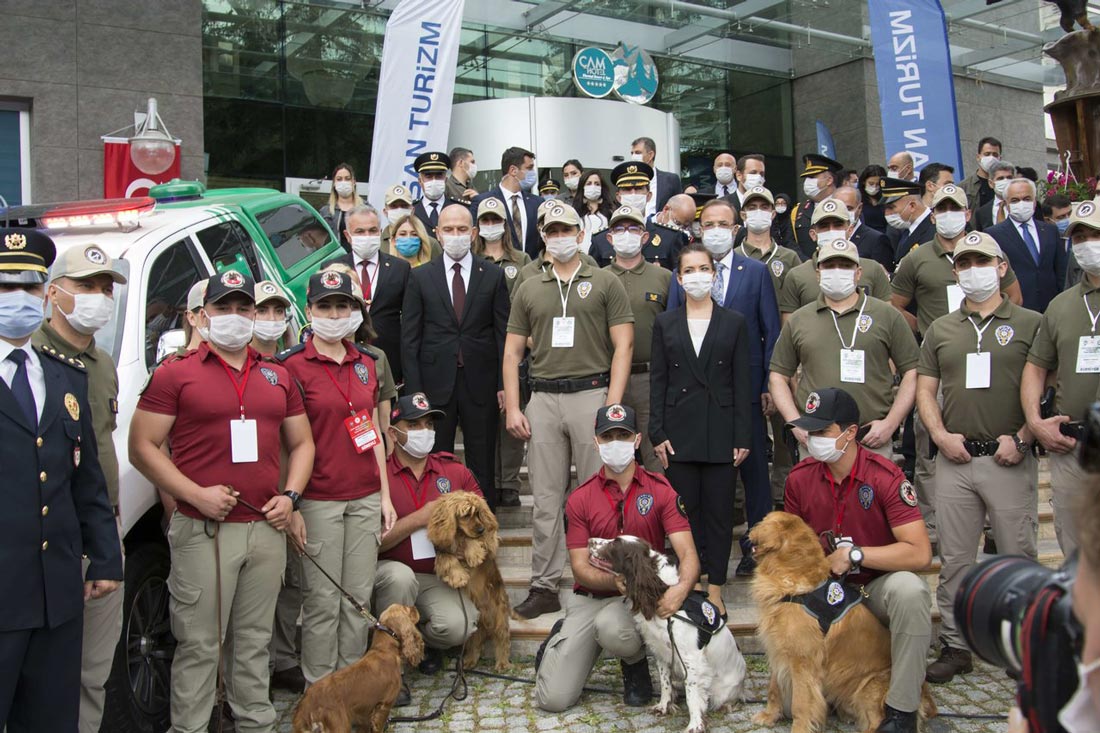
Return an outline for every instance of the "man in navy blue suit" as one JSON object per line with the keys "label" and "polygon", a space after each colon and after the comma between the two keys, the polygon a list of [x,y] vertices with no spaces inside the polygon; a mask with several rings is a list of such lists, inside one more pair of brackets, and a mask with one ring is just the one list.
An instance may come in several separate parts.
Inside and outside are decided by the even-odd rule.
{"label": "man in navy blue suit", "polygon": [[985,231],[996,240],[1017,276],[1023,296],[1023,307],[1043,313],[1048,304],[1064,287],[1069,256],[1061,240],[1057,227],[1035,217],[1037,205],[1036,187],[1032,180],[1017,178],[1010,182],[1004,197],[1010,213],[1004,221],[989,228]]}
{"label": "man in navy blue suit", "polygon": [[[733,231],[736,219],[732,205],[728,201],[716,199],[708,202],[702,209],[700,216],[703,244],[714,257],[716,277],[712,295],[720,305],[741,314],[745,319],[750,345],[750,371],[754,398],[751,448],[749,456],[738,468],[745,491],[746,513],[750,529],[773,508],[765,445],[765,417],[775,410],[767,390],[768,371],[773,349],[780,332],[780,323],[774,286],[767,266],[740,254],[733,249]],[[755,566],[747,534],[741,539],[742,557],[735,574],[742,577],[752,575]],[[669,297],[669,310],[680,306],[685,300],[684,292],[674,276]]]}
{"label": "man in navy blue suit", "polygon": [[503,152],[501,160],[502,177],[499,185],[475,197],[470,205],[471,216],[476,220],[479,203],[490,196],[504,202],[506,224],[510,227],[513,246],[524,250],[534,260],[539,260],[541,242],[537,224],[537,213],[541,198],[531,193],[538,181],[534,163],[535,157],[532,152],[518,147],[510,147]]}

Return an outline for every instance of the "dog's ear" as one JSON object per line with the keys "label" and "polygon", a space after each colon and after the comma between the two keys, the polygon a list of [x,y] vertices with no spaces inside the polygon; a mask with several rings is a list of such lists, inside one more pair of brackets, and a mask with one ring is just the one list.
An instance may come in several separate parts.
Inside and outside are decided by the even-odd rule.
{"label": "dog's ear", "polygon": [[402,658],[411,666],[417,666],[424,658],[424,641],[416,625],[420,615],[415,608],[409,608],[398,615],[398,622],[391,627],[399,640]]}
{"label": "dog's ear", "polygon": [[457,550],[457,538],[458,530],[456,512],[450,500],[445,496],[435,501],[427,529],[428,539],[440,550],[453,553]]}
{"label": "dog's ear", "polygon": [[634,613],[641,613],[645,619],[651,619],[656,615],[657,605],[668,587],[659,577],[647,547],[641,543],[629,542],[622,542],[620,547],[622,562],[621,570],[628,592],[626,596],[632,600]]}
{"label": "dog's ear", "polygon": [[499,523],[497,519],[483,499],[479,498],[476,503],[477,507],[477,519],[484,526],[485,531],[481,538],[481,540],[489,554],[495,556],[499,548]]}

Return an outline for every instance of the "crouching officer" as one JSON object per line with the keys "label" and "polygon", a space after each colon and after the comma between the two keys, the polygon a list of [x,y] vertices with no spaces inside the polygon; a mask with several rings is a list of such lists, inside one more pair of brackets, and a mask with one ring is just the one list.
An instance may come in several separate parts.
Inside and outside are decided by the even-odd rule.
{"label": "crouching officer", "polygon": [[435,440],[434,419],[444,417],[443,411],[432,408],[424,394],[419,392],[399,398],[390,416],[389,441],[395,448],[387,461],[391,499],[398,518],[393,527],[382,539],[375,580],[375,608],[387,608],[390,604],[415,605],[420,613],[420,626],[425,642],[425,657],[419,668],[424,674],[433,674],[441,668],[443,650],[462,645],[477,626],[478,612],[468,597],[443,583],[434,573],[435,550],[426,534],[434,500],[453,491],[468,491],[481,496],[481,491],[472,473],[449,452],[432,452]]}
{"label": "crouching officer", "polygon": [[[81,661],[84,602],[101,600],[116,591],[123,576],[120,544],[106,483],[100,464],[84,363],[49,346],[32,347],[31,336],[43,323],[46,274],[55,257],[55,245],[47,236],[32,230],[0,229],[0,463],[5,471],[8,490],[0,520],[0,582],[6,604],[0,622],[0,727],[12,733],[78,730],[82,678]],[[88,556],[87,567],[82,569],[82,554]]]}
{"label": "crouching officer", "polygon": [[892,671],[889,690],[885,700],[885,717],[877,733],[915,733],[925,673],[924,667],[932,631],[929,587],[916,573],[931,563],[931,546],[912,485],[893,462],[869,450],[856,440],[861,414],[854,398],[842,389],[826,388],[808,394],[801,416],[788,424],[808,432],[808,457],[791,470],[785,488],[785,511],[803,519],[815,532],[828,538],[826,550],[833,575],[846,576],[847,582],[862,586],[869,610],[890,630]]}
{"label": "crouching officer", "polygon": [[615,576],[589,563],[588,539],[593,538],[611,539],[625,534],[642,538],[660,553],[668,539],[679,560],[680,583],[667,589],[657,609],[662,619],[678,611],[698,580],[700,566],[684,505],[665,477],[645,469],[633,459],[641,438],[633,408],[614,403],[596,412],[594,441],[604,467],[577,488],[566,501],[566,544],[575,583],[567,604],[565,617],[556,623],[536,656],[536,703],[542,710],[559,713],[575,704],[601,651],[620,659],[624,684],[624,704],[635,707],[647,706],[653,694],[644,643],[635,626],[630,603],[618,593]]}

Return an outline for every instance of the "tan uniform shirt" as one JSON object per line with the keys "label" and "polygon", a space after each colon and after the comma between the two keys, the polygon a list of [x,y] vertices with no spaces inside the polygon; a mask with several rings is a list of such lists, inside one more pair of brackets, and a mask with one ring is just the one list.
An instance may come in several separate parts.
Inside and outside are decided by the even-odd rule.
{"label": "tan uniform shirt", "polygon": [[[795,267],[787,274],[782,288],[778,293],[778,305],[781,313],[791,313],[806,305],[813,303],[821,294],[817,279],[816,264],[815,260],[809,260]],[[883,301],[889,302],[891,291],[889,277],[880,263],[868,258],[860,258],[860,265],[862,269],[862,275],[857,284],[858,288]]]}
{"label": "tan uniform shirt", "polygon": [[[1084,360],[1080,351],[1081,338],[1098,336],[1088,312],[1100,317],[1100,288],[1093,287],[1086,280],[1059,294],[1048,305],[1043,315],[1040,329],[1027,357],[1027,361],[1048,370],[1057,371],[1055,406],[1059,413],[1067,415],[1074,420],[1082,419],[1100,388],[1100,373],[1086,370],[1096,367],[1086,353]],[[1078,371],[1079,365],[1086,371]]]}
{"label": "tan uniform shirt", "polygon": [[[929,242],[923,243],[903,257],[896,270],[890,284],[893,293],[914,300],[916,304],[919,333],[925,333],[933,321],[949,312],[948,289],[958,287],[953,270],[953,256],[944,250],[938,237]],[[1006,274],[1001,280],[1001,291],[1017,281],[1010,263]]]}
{"label": "tan uniform shirt", "polygon": [[603,270],[610,272],[616,276],[625,288],[634,317],[634,341],[632,363],[637,364],[647,364],[650,360],[653,328],[656,316],[666,309],[672,275],[670,271],[641,259],[639,265],[629,270],[624,269],[615,261]]}
{"label": "tan uniform shirt", "polygon": [[[1004,297],[996,310],[985,320],[967,310],[965,303],[961,308],[934,321],[924,335],[918,374],[939,379],[943,394],[943,422],[949,432],[962,434],[969,439],[989,440],[1016,432],[1025,422],[1020,399],[1020,386],[1023,368],[1042,318],[1040,314],[1013,304]],[[981,352],[990,353],[989,388],[966,389],[968,354],[978,353],[976,329],[983,329]]]}
{"label": "tan uniform shirt", "polygon": [[760,262],[768,266],[772,278],[775,293],[780,293],[787,276],[792,270],[801,264],[801,258],[795,251],[777,244],[773,241],[771,249],[766,253],[744,241],[738,248],[742,255]]}
{"label": "tan uniform shirt", "polygon": [[66,356],[77,358],[84,363],[88,380],[88,399],[98,451],[99,460],[105,477],[111,504],[118,507],[119,477],[119,464],[112,436],[117,424],[119,382],[115,364],[110,354],[96,347],[94,339],[86,350],[81,351],[60,336],[47,321],[31,336],[34,346],[48,346]]}
{"label": "tan uniform shirt", "polygon": [[[916,340],[901,314],[889,304],[865,295],[853,306],[839,315],[827,305],[823,297],[795,311],[783,327],[773,352],[770,369],[788,378],[794,376],[800,364],[802,369],[795,401],[801,406],[812,391],[828,387],[840,387],[849,393],[859,406],[861,424],[885,418],[893,403],[893,373],[890,366],[891,360],[901,374],[916,367],[920,356]],[[863,353],[863,382],[843,381],[841,367],[842,347],[841,340],[854,351]]]}
{"label": "tan uniform shirt", "polygon": [[447,176],[445,180],[445,197],[463,202],[468,204],[470,200],[464,195],[467,188],[473,189],[471,183],[462,183],[457,180],[452,173]]}
{"label": "tan uniform shirt", "polygon": [[[634,322],[627,293],[617,277],[582,261],[571,284],[558,280],[551,266],[539,275],[527,278],[518,286],[514,295],[507,332],[533,338],[533,347],[530,353],[531,377],[545,379],[579,378],[609,372],[613,351],[609,327]],[[554,347],[554,322],[563,316],[573,318],[573,345]],[[567,298],[564,313],[562,303],[563,294]]]}
{"label": "tan uniform shirt", "polygon": [[520,281],[520,271],[531,262],[529,255],[524,251],[513,248],[510,252],[498,259],[491,258],[487,255],[481,255],[486,259],[501,267],[504,271],[506,286],[511,297],[516,287]]}

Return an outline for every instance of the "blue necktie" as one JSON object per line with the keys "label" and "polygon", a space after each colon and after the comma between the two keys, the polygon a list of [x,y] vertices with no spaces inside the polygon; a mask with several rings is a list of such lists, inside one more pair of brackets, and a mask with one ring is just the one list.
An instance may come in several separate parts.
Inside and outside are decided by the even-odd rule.
{"label": "blue necktie", "polygon": [[1038,265],[1040,261],[1040,256],[1037,245],[1030,232],[1030,230],[1026,223],[1021,225],[1022,236],[1029,251],[1036,265]]}
{"label": "blue necktie", "polygon": [[711,293],[712,297],[719,305],[723,305],[724,285],[724,272],[726,265],[720,262],[716,264],[716,276],[712,284],[712,289]]}
{"label": "blue necktie", "polygon": [[36,405],[29,381],[26,362],[28,354],[20,349],[15,349],[8,355],[7,359],[15,363],[17,367],[11,382],[11,390],[16,401],[23,412],[32,430],[37,431],[38,422]]}

